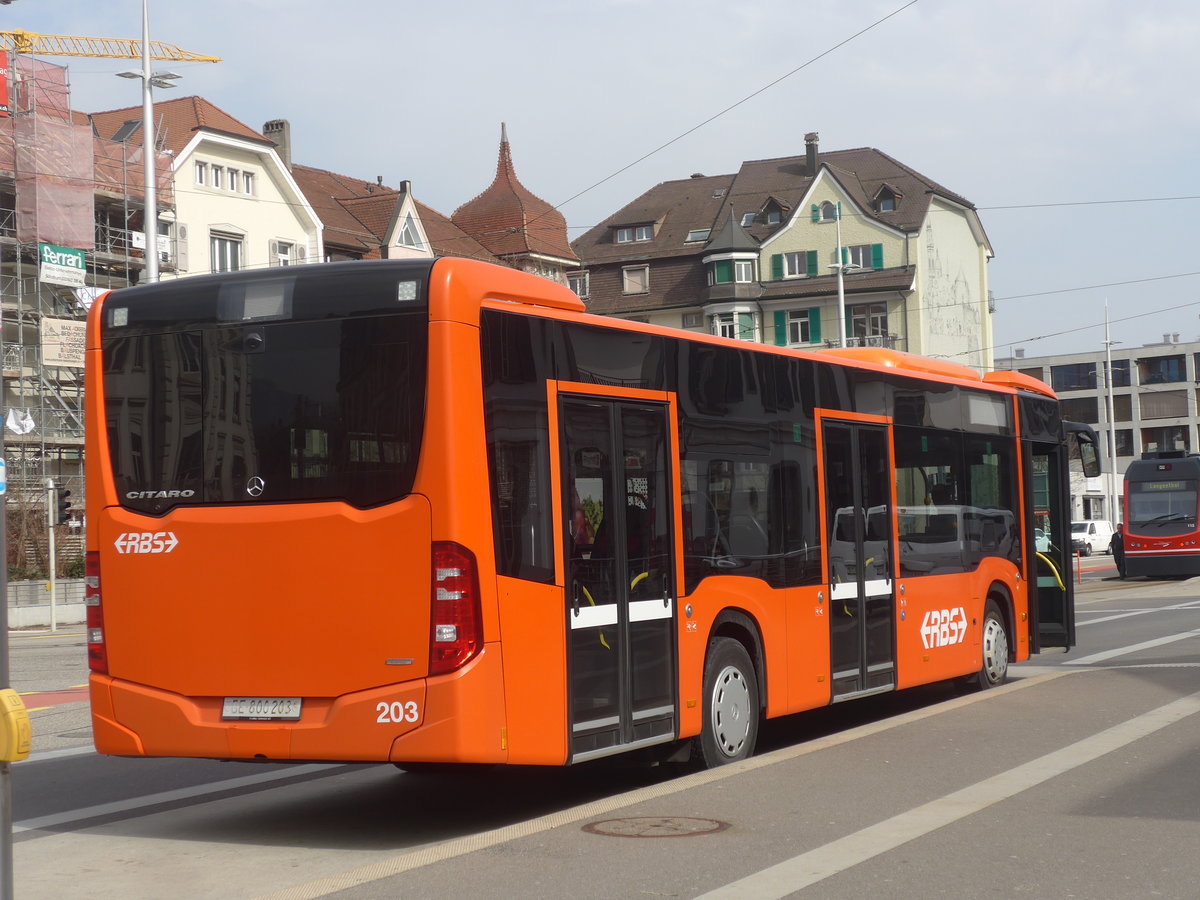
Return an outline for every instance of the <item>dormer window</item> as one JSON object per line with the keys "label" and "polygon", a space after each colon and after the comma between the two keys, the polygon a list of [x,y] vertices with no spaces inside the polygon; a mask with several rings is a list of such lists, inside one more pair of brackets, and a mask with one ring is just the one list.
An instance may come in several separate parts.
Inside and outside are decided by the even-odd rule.
{"label": "dormer window", "polygon": [[766,221],[768,225],[776,225],[780,223],[781,219],[781,211],[777,209],[769,209],[766,214]]}
{"label": "dormer window", "polygon": [[705,228],[693,229],[688,232],[685,241],[688,243],[706,241],[710,238],[711,229]]}
{"label": "dormer window", "polygon": [[616,229],[616,242],[620,243],[641,242],[653,240],[653,226],[649,225],[641,225],[639,226],[629,226]]}
{"label": "dormer window", "polygon": [[883,185],[875,195],[874,203],[875,211],[879,213],[895,212],[898,207],[901,196],[899,192],[887,185]]}

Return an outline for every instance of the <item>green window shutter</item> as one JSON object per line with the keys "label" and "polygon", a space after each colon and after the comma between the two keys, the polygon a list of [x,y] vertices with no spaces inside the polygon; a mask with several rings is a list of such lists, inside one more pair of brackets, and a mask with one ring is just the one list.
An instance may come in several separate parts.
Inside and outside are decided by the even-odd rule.
{"label": "green window shutter", "polygon": [[872,269],[884,269],[883,256],[883,247],[882,243],[871,244],[871,263]]}
{"label": "green window shutter", "polygon": [[787,315],[786,311],[780,310],[774,311],[774,327],[775,331],[774,340],[775,345],[780,346],[786,346],[788,342],[787,325]]}
{"label": "green window shutter", "polygon": [[783,278],[783,254],[773,254],[771,257],[771,276],[775,281]]}
{"label": "green window shutter", "polygon": [[845,331],[847,338],[853,337],[853,318],[851,310],[847,309],[845,313]]}
{"label": "green window shutter", "polygon": [[750,313],[737,313],[738,325],[738,331],[737,338],[745,340],[754,340],[754,315]]}
{"label": "green window shutter", "polygon": [[820,309],[815,307],[809,310],[809,338],[811,343],[820,343],[821,339],[821,326]]}
{"label": "green window shutter", "polygon": [[811,221],[815,223],[820,221],[821,217],[821,213],[819,205],[813,205],[811,208]]}
{"label": "green window shutter", "polygon": [[733,279],[732,260],[719,260],[714,265],[714,279],[715,283],[731,283]]}
{"label": "green window shutter", "polygon": [[847,247],[844,246],[840,248],[841,254],[841,264],[844,266],[848,265],[849,258],[848,251]]}
{"label": "green window shutter", "polygon": [[806,268],[807,275],[811,276],[815,276],[819,274],[818,269],[818,255],[817,251],[807,251]]}

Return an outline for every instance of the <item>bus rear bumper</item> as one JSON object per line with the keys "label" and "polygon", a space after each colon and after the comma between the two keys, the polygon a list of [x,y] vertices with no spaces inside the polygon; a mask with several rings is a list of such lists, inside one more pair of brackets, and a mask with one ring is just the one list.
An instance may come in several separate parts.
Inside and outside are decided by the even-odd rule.
{"label": "bus rear bumper", "polygon": [[270,761],[342,762],[439,761],[506,762],[507,757],[500,645],[494,643],[456,673],[429,679],[420,679],[330,698],[303,697],[300,721],[222,719],[222,697],[190,697],[94,673],[90,681],[94,742],[99,753],[123,756],[181,757]]}

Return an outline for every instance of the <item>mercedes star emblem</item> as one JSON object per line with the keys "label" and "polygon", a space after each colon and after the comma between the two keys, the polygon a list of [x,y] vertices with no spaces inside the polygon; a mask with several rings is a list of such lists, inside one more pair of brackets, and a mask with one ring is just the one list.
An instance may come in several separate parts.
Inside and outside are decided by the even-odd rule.
{"label": "mercedes star emblem", "polygon": [[246,492],[253,497],[257,497],[261,495],[265,488],[265,482],[260,476],[253,476],[247,481],[246,488]]}

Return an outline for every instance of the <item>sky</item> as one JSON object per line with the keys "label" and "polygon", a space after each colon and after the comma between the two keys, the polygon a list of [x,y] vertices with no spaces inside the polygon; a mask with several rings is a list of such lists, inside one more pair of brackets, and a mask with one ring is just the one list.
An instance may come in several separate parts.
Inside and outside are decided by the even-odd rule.
{"label": "sky", "polygon": [[[737,172],[742,161],[804,154],[804,134],[817,131],[822,150],[876,147],[976,205],[996,257],[988,265],[997,358],[1023,347],[1026,356],[1104,350],[1106,303],[1112,339],[1124,350],[1178,333],[1180,341],[1200,340],[1200,14],[1193,0],[991,0],[623,0],[420,3],[356,0],[335,4],[313,0],[150,0],[150,37],[223,62],[155,65],[183,76],[169,96],[200,95],[256,130],[275,117],[290,120],[294,161],[395,186],[408,179],[417,198],[447,215],[489,186],[495,172],[501,124],[506,123],[516,172],[525,186],[563,211],[573,239],[661,181]],[[16,0],[0,7],[0,29],[140,39],[142,0]],[[74,108],[89,112],[140,105],[139,82],[113,77],[132,65],[122,60],[46,58],[69,66]]]}

